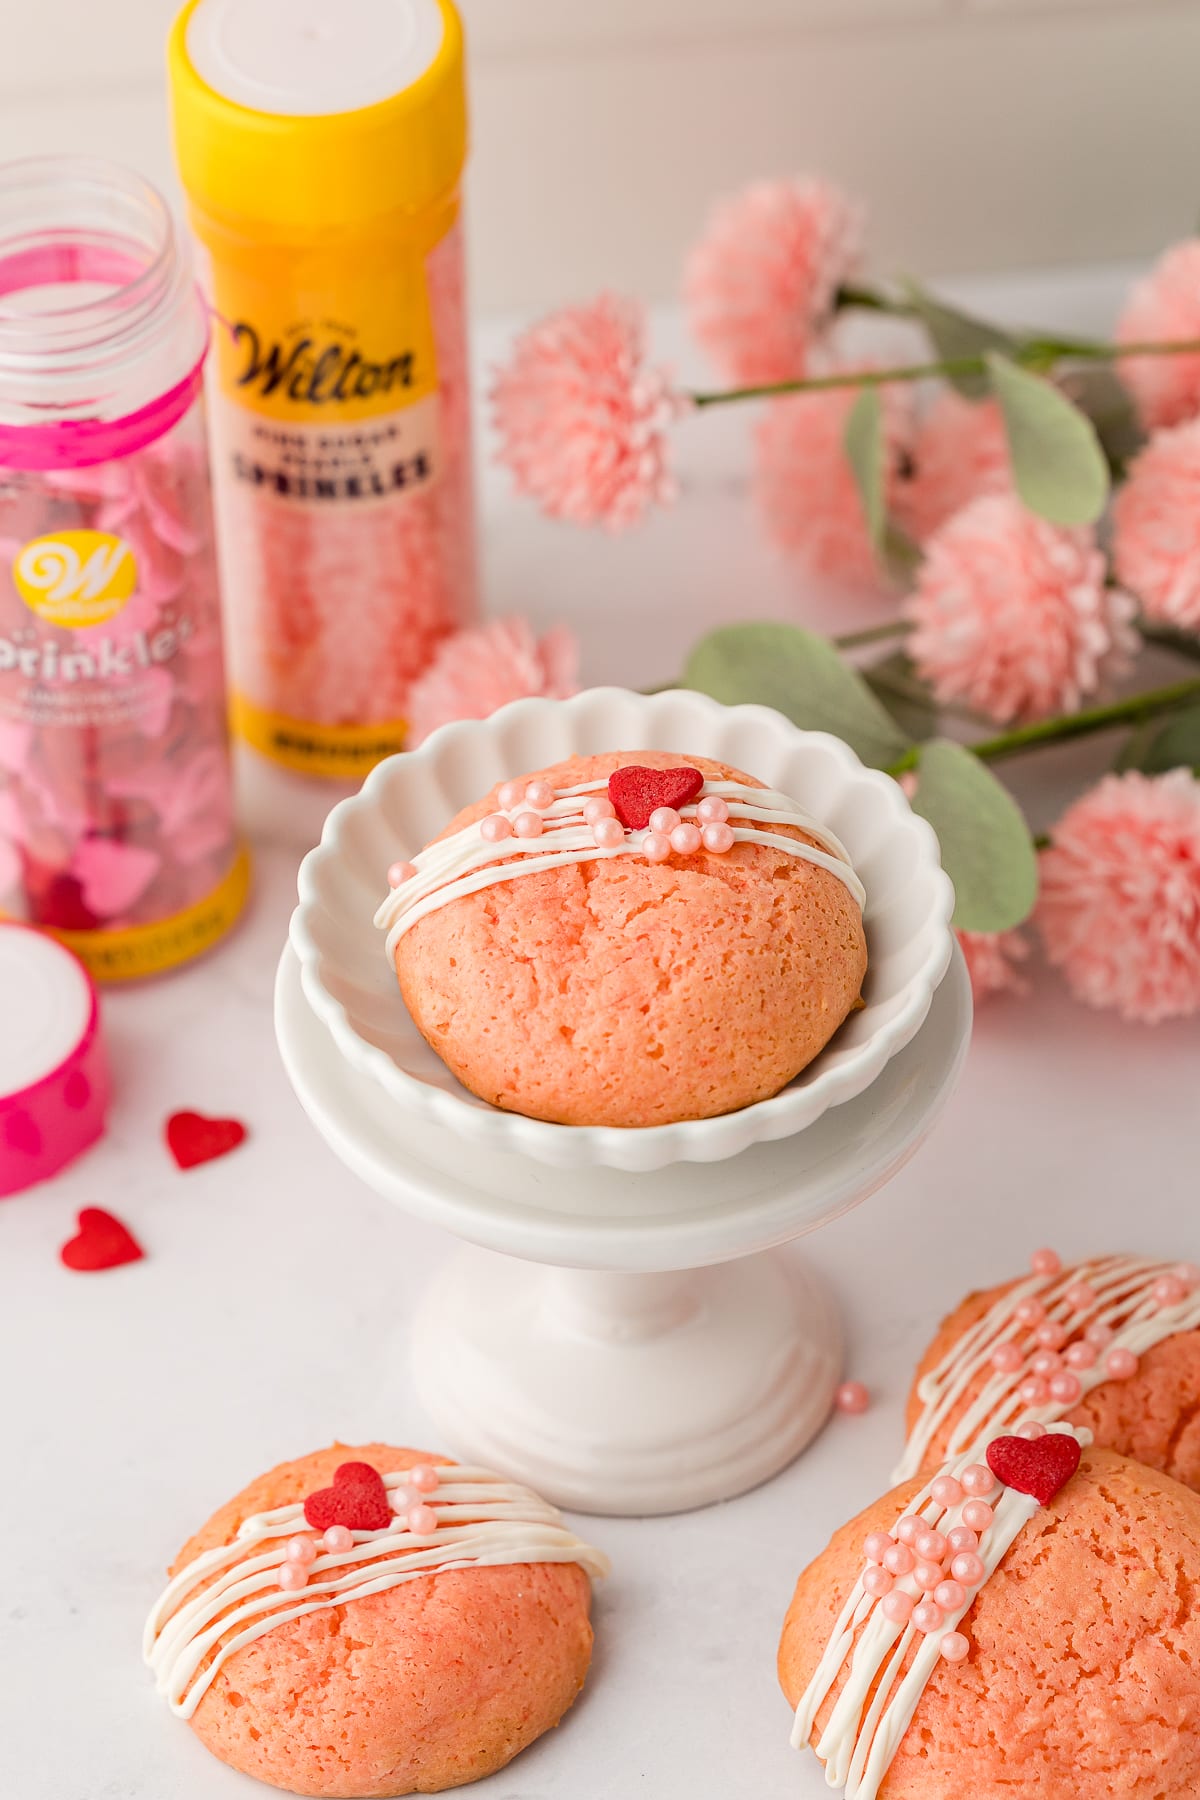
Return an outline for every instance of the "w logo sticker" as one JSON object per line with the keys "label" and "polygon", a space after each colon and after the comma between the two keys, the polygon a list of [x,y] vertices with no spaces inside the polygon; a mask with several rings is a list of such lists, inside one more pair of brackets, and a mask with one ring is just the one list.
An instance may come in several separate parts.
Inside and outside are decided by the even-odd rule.
{"label": "w logo sticker", "polygon": [[117,614],[132,594],[137,582],[137,565],[130,544],[115,535],[89,530],[71,530],[31,540],[22,547],[13,565],[13,580],[26,606],[49,624],[75,629],[103,623]]}

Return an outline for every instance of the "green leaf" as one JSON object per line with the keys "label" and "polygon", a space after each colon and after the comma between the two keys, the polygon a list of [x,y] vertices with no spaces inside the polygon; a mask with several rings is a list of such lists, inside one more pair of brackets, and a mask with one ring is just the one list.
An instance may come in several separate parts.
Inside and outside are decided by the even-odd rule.
{"label": "green leaf", "polygon": [[901,650],[862,668],[862,676],[899,726],[913,740],[925,740],[935,733],[939,717],[939,707],[931,689],[917,674],[911,659]]}
{"label": "green leaf", "polygon": [[1060,526],[1078,526],[1095,521],[1103,510],[1109,493],[1109,470],[1094,426],[1051,381],[1022,369],[998,352],[985,353],[994,391],[1003,415],[1015,485],[1022,501],[1033,512]]}
{"label": "green leaf", "polygon": [[854,669],[845,662],[827,639],[789,624],[763,623],[725,627],[705,636],[690,653],[682,679],[685,686],[728,704],[756,703],[775,708],[802,728],[827,731],[843,739],[866,764],[886,769],[908,749],[909,741]]}
{"label": "green leaf", "polygon": [[[906,295],[914,312],[924,325],[940,360],[955,360],[960,358],[982,356],[991,349],[1007,356],[1014,355],[1018,348],[1016,340],[1009,334],[987,322],[937,300],[914,281],[909,280],[904,283]],[[987,392],[989,387],[987,375],[947,376],[953,386],[966,397],[976,398]]]}
{"label": "green leaf", "polygon": [[1119,770],[1135,769],[1148,774],[1160,774],[1182,766],[1200,773],[1200,706],[1191,706],[1168,717],[1165,722],[1158,720],[1143,726],[1133,733],[1124,747],[1116,765]]}
{"label": "green leaf", "polygon": [[857,484],[870,540],[876,548],[882,544],[886,523],[885,500],[886,450],[881,398],[877,386],[867,386],[859,392],[847,417],[843,437],[844,450]]}
{"label": "green leaf", "polygon": [[1028,916],[1036,899],[1038,879],[1036,854],[1030,832],[1016,803],[983,762],[962,746],[940,738],[922,746],[913,809],[927,819],[939,838],[943,864],[955,886],[956,904],[953,922],[958,929],[992,932],[1013,928]]}

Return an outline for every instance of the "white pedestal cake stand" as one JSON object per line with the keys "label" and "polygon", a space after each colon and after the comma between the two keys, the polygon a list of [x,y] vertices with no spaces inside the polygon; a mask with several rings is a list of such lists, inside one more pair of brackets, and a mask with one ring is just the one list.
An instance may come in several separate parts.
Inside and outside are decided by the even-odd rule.
{"label": "white pedestal cake stand", "polygon": [[777,1473],[806,1445],[828,1416],[841,1365],[840,1329],[831,1297],[812,1272],[777,1248],[865,1200],[899,1170],[927,1134],[956,1081],[970,1033],[971,1001],[965,966],[957,950],[921,1030],[860,1097],[833,1109],[800,1133],[715,1163],[681,1163],[644,1175],[600,1167],[562,1171],[503,1151],[481,1153],[440,1127],[400,1116],[381,1089],[351,1069],[304,997],[295,952],[283,954],[276,989],[276,1033],[288,1075],[311,1121],[345,1164],[380,1194],[467,1242],[429,1289],[413,1326],[414,1373],[422,1401],[458,1455],[521,1477],[558,1503],[578,1510],[633,1515],[678,1511],[731,1497]]}

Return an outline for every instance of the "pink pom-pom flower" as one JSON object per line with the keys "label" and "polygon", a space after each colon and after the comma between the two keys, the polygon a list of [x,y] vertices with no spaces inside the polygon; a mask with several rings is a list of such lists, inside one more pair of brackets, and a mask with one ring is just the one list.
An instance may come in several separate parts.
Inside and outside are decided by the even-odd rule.
{"label": "pink pom-pom flower", "polygon": [[1106,588],[1105,561],[1090,530],[1058,528],[1028,512],[1014,496],[996,495],[974,501],[934,534],[904,614],[914,626],[907,645],[917,669],[943,703],[961,701],[995,721],[1025,720],[1076,709],[1105,676],[1120,669],[1137,644],[1129,622],[1135,609],[1128,595]]}
{"label": "pink pom-pom flower", "polygon": [[1114,1009],[1125,1019],[1151,1023],[1200,1011],[1200,780],[1181,768],[1153,778],[1135,772],[1109,776],[1071,806],[1053,830],[1051,846],[1041,856],[1041,890],[1036,915],[1048,959],[1061,969],[1075,997],[1097,1007]]}
{"label": "pink pom-pom flower", "polygon": [[686,404],[663,371],[646,362],[644,313],[635,301],[604,294],[591,304],[565,309],[536,324],[517,339],[510,362],[495,373],[490,395],[501,460],[510,469],[519,491],[535,499],[549,516],[586,524],[599,523],[617,530],[635,523],[652,504],[672,500],[676,488],[669,472],[668,428]]}
{"label": "pink pom-pom flower", "polygon": [[693,332],[725,375],[742,384],[758,384],[800,377],[806,371],[809,349],[830,320],[839,286],[855,271],[861,256],[862,222],[861,210],[834,186],[820,179],[758,182],[717,204],[685,267],[684,296]]}
{"label": "pink pom-pom flower", "polygon": [[[857,397],[857,388],[810,391],[770,402],[757,426],[755,479],[759,504],[768,532],[776,543],[812,574],[849,587],[878,590],[887,584],[886,573],[870,537],[859,492],[844,447],[845,424]],[[908,393],[891,385],[882,387],[886,449],[885,503],[890,513],[909,435],[910,415]]]}
{"label": "pink pom-pom flower", "polygon": [[902,480],[898,483],[895,499],[897,522],[916,543],[923,543],[953,515],[979,496],[1012,492],[1011,465],[1002,414],[995,400],[969,401],[947,385],[941,389],[916,426]]}
{"label": "pink pom-pom flower", "polygon": [[465,629],[444,640],[429,667],[410,688],[408,715],[410,746],[415,747],[441,725],[459,719],[484,719],[510,701],[528,697],[566,698],[578,691],[578,649],[573,635],[563,627],[552,630],[539,641],[527,621],[516,616]]}
{"label": "pink pom-pom flower", "polygon": [[960,930],[956,934],[965,959],[976,1007],[990,997],[1006,992],[1021,996],[1029,992],[1029,983],[1019,967],[1030,955],[1029,944],[1020,932],[1013,930],[998,932],[973,932]]}
{"label": "pink pom-pom flower", "polygon": [[[1188,239],[1168,249],[1147,276],[1135,286],[1117,325],[1116,338],[1121,344],[1200,339],[1200,239]],[[1116,364],[1121,378],[1132,396],[1143,426],[1149,431],[1171,426],[1200,414],[1200,352],[1123,358]]]}
{"label": "pink pom-pom flower", "polygon": [[1128,478],[1117,493],[1113,511],[1113,562],[1118,580],[1138,599],[1147,617],[1190,630],[1200,629],[1200,423],[1200,418],[1156,434],[1132,463]]}

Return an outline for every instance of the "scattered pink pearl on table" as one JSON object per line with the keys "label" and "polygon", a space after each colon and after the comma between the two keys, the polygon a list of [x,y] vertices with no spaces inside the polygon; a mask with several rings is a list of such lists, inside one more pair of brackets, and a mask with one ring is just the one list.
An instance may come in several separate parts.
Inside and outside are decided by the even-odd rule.
{"label": "scattered pink pearl on table", "polygon": [[970,1644],[968,1638],[960,1632],[949,1632],[941,1639],[940,1652],[943,1659],[951,1663],[957,1663],[963,1661],[969,1653]]}
{"label": "scattered pink pearl on table", "polygon": [[322,1541],[324,1549],[331,1554],[340,1554],[349,1551],[353,1546],[353,1535],[349,1528],[339,1525],[327,1527],[323,1535]]}
{"label": "scattered pink pearl on table", "polygon": [[1083,1390],[1078,1376],[1070,1370],[1063,1370],[1052,1377],[1049,1384],[1051,1398],[1060,1405],[1073,1406],[1081,1399]]}
{"label": "scattered pink pearl on table", "polygon": [[1052,1277],[1061,1273],[1062,1265],[1060,1256],[1053,1249],[1043,1248],[1033,1252],[1030,1261],[1031,1270],[1036,1275],[1044,1277]]}
{"label": "scattered pink pearl on table", "polygon": [[1019,1346],[1014,1342],[1005,1342],[997,1347],[992,1354],[991,1361],[993,1368],[1000,1373],[1014,1373],[1023,1366],[1024,1356]]}
{"label": "scattered pink pearl on table", "polygon": [[643,841],[643,852],[647,860],[652,863],[659,863],[668,859],[671,854],[671,842],[669,837],[663,834],[649,831]]}
{"label": "scattered pink pearl on table", "polygon": [[671,847],[678,855],[693,855],[702,847],[701,831],[692,823],[683,823],[674,828],[670,834]]}
{"label": "scattered pink pearl on table", "polygon": [[511,821],[502,814],[498,813],[486,816],[480,823],[480,833],[484,840],[492,843],[504,841],[513,835],[513,826]]}
{"label": "scattered pink pearl on table", "polygon": [[963,1491],[961,1483],[955,1477],[948,1475],[941,1475],[934,1480],[931,1486],[931,1496],[938,1505],[947,1509],[957,1505],[963,1500]]}
{"label": "scattered pink pearl on table", "polygon": [[625,831],[619,820],[615,818],[600,819],[593,825],[592,830],[595,843],[600,848],[618,848],[625,842]]}
{"label": "scattered pink pearl on table", "polygon": [[649,829],[653,832],[668,836],[681,824],[681,817],[677,810],[671,807],[660,807],[652,811],[649,818]]}
{"label": "scattered pink pearl on table", "polygon": [[[417,872],[416,865],[408,861],[396,861],[390,865],[387,874],[389,886],[394,889],[399,887],[416,876]],[[485,837],[490,835],[485,829],[492,821],[485,818],[481,826],[481,832]]]}
{"label": "scattered pink pearl on table", "polygon": [[870,1403],[870,1396],[865,1384],[859,1381],[848,1381],[839,1386],[835,1395],[835,1404],[838,1410],[849,1415],[861,1415],[868,1410]]}
{"label": "scattered pink pearl on table", "polygon": [[985,1465],[977,1463],[966,1466],[960,1477],[964,1491],[969,1495],[977,1497],[987,1497],[995,1490],[996,1482],[993,1472]]}
{"label": "scattered pink pearl on table", "polygon": [[725,854],[733,847],[735,840],[733,827],[724,823],[705,824],[700,833],[704,849],[716,854]]}
{"label": "scattered pink pearl on table", "polygon": [[436,1531],[438,1524],[438,1516],[433,1508],[423,1503],[411,1508],[407,1515],[407,1523],[411,1531],[417,1536],[428,1536]]}
{"label": "scattered pink pearl on table", "polygon": [[882,1599],[880,1605],[884,1616],[892,1623],[899,1625],[906,1625],[912,1616],[915,1605],[913,1597],[901,1590],[893,1590]]}
{"label": "scattered pink pearl on table", "polygon": [[285,1549],[286,1556],[290,1561],[304,1565],[309,1565],[316,1559],[318,1552],[315,1540],[306,1536],[297,1536],[288,1540]]}
{"label": "scattered pink pearl on table", "polygon": [[1135,1353],[1125,1347],[1118,1347],[1110,1350],[1105,1360],[1105,1373],[1114,1380],[1126,1380],[1136,1374],[1138,1367],[1138,1358]]}
{"label": "scattered pink pearl on table", "polygon": [[955,1526],[946,1534],[950,1550],[953,1555],[973,1552],[978,1549],[979,1541],[978,1534],[967,1526]]}
{"label": "scattered pink pearl on table", "polygon": [[0,921],[0,1197],[13,1194],[55,1175],[96,1142],[103,1132],[111,1090],[96,989],[81,962],[55,939],[24,926]]}
{"label": "scattered pink pearl on table", "polygon": [[962,1518],[964,1525],[979,1534],[986,1532],[994,1521],[994,1510],[990,1503],[981,1499],[974,1499],[967,1502],[962,1508]]}
{"label": "scattered pink pearl on table", "polygon": [[286,1591],[298,1591],[306,1586],[308,1579],[308,1568],[296,1560],[286,1560],[280,1567],[277,1578],[279,1587]]}
{"label": "scattered pink pearl on table", "polygon": [[528,811],[518,813],[513,822],[513,828],[517,837],[524,839],[533,839],[543,835],[544,825],[539,813]]}

